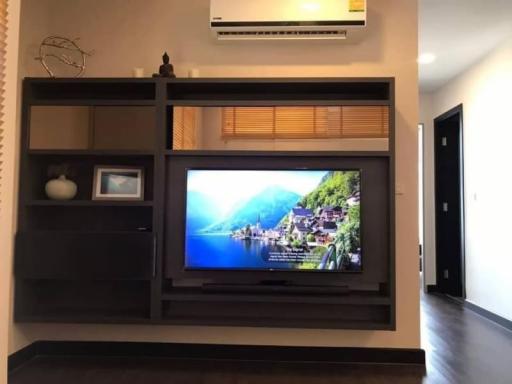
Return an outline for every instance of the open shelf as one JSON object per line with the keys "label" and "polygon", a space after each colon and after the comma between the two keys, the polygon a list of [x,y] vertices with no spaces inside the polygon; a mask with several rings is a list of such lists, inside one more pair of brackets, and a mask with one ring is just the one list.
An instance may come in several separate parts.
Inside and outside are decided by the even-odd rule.
{"label": "open shelf", "polygon": [[393,330],[393,327],[389,325],[389,321],[371,321],[362,319],[357,321],[341,321],[338,319],[324,319],[320,318],[312,321],[305,319],[279,319],[261,316],[257,320],[249,318],[218,317],[174,316],[164,316],[164,318],[156,323],[172,325],[205,326],[203,325],[214,326],[231,326],[288,328],[311,329],[334,329],[357,330]]}
{"label": "open shelf", "polygon": [[390,298],[375,292],[354,291],[346,294],[330,295],[309,295],[287,294],[270,294],[221,293],[208,293],[202,292],[201,288],[176,288],[162,295],[162,301],[202,302],[229,302],[233,303],[238,302],[265,303],[269,302],[274,303],[297,303],[320,304],[338,304],[361,305],[390,305]]}
{"label": "open shelf", "polygon": [[29,88],[32,102],[42,101],[73,100],[78,100],[92,104],[99,102],[104,102],[110,100],[118,102],[125,102],[134,101],[139,102],[143,100],[155,102],[156,92],[156,83],[150,79],[121,79],[93,79],[89,78],[71,79],[62,78],[60,79],[32,79],[28,82],[24,83],[25,87]]}
{"label": "open shelf", "polygon": [[42,314],[20,314],[15,317],[18,322],[56,323],[80,323],[103,324],[131,324],[150,323],[149,312],[146,310],[114,310],[106,311],[90,309],[88,310],[71,310],[67,308],[57,310],[52,310]]}
{"label": "open shelf", "polygon": [[15,315],[16,321],[25,322],[91,323],[136,323],[149,322],[150,318],[149,304],[147,300],[150,288],[150,283],[142,281],[95,281],[49,280],[25,279],[19,283],[19,287],[25,298],[24,303],[16,308]]}
{"label": "open shelf", "polygon": [[40,207],[132,207],[152,207],[154,203],[153,201],[104,201],[82,200],[71,200],[67,201],[49,200],[31,200],[26,203],[27,206]]}
{"label": "open shelf", "polygon": [[[117,234],[122,235],[137,235],[143,233],[154,233],[150,230],[116,230],[107,230],[109,231],[101,230],[77,230],[69,229],[67,230],[59,230],[58,232],[65,235],[72,234],[77,235],[84,234],[88,234],[92,235],[97,234],[108,234],[113,235]],[[32,232],[51,233],[57,232],[53,230],[36,230]]]}
{"label": "open shelf", "polygon": [[[305,152],[297,151],[256,151],[248,150],[250,151],[232,150],[204,150],[200,151],[196,150],[166,150],[166,156],[188,156],[192,157],[237,156],[286,157],[303,156]],[[308,151],[308,156],[325,157],[390,157],[390,151],[313,151],[315,152]]]}
{"label": "open shelf", "polygon": [[29,149],[28,152],[29,155],[38,156],[114,156],[118,157],[137,156],[153,156],[155,152],[144,150],[96,150],[62,149]]}
{"label": "open shelf", "polygon": [[41,99],[37,100],[34,100],[32,104],[34,106],[88,106],[86,105],[95,106],[155,106],[156,104],[154,100],[135,99],[131,100],[108,100],[74,99]]}
{"label": "open shelf", "polygon": [[[132,153],[128,155],[114,154],[107,152],[98,155],[80,151],[73,154],[56,151],[45,151],[45,156],[29,156],[27,160],[28,168],[24,178],[25,201],[27,206],[56,206],[67,206],[71,207],[86,204],[93,206],[122,206],[144,206],[153,200],[154,178],[154,157],[150,156]],[[93,195],[94,171],[96,166],[113,167],[123,166],[144,168],[144,202],[129,202],[133,204],[120,203],[110,204],[102,204],[90,201]],[[74,200],[62,204],[44,203],[39,202],[48,200],[45,190],[45,186],[49,179],[56,178],[56,174],[50,176],[49,170],[61,167],[65,165],[68,178],[77,184],[77,194]]]}
{"label": "open shelf", "polygon": [[274,106],[309,106],[313,105],[320,106],[338,106],[342,105],[347,106],[364,106],[368,105],[375,106],[389,106],[390,102],[387,100],[325,100],[312,101],[308,99],[306,100],[298,100],[294,99],[286,100],[252,100],[254,99],[244,100],[215,99],[211,100],[199,99],[195,100],[189,99],[183,100],[171,100],[167,102],[167,106],[200,106],[204,107],[245,106],[255,107]]}
{"label": "open shelf", "polygon": [[[391,92],[389,78],[359,79],[331,79],[327,78],[307,79],[292,78],[284,79],[273,78],[275,79],[218,79],[210,81],[171,81],[167,83],[167,89],[169,100],[190,100],[220,103],[234,100],[238,104],[244,101],[271,101],[275,104],[282,101],[291,102],[295,101],[302,102],[316,103],[333,101],[338,102],[345,100],[352,102],[389,102]],[[218,87],[221,82],[223,87]]]}
{"label": "open shelf", "polygon": [[206,302],[182,301],[178,300],[163,302],[163,321],[175,324],[190,325],[233,325],[257,327],[314,328],[351,329],[390,329],[390,321],[391,305],[370,303],[366,304],[359,303],[355,304],[333,302],[325,303],[302,301],[274,301],[270,300],[253,302],[249,301],[224,301]]}

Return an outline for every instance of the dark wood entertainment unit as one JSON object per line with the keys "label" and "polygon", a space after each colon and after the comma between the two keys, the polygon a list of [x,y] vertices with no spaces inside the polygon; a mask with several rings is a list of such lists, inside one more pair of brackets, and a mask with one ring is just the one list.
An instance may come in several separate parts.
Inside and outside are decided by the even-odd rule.
{"label": "dark wood entertainment unit", "polygon": [[[57,79],[26,78],[23,84],[19,203],[15,258],[15,321],[20,322],[166,324],[390,330],[395,330],[395,163],[394,78],[184,79],[133,79],[111,78]],[[189,165],[230,164],[237,159],[252,159],[259,164],[275,162],[293,165],[307,160],[309,164],[356,167],[363,170],[367,203],[379,212],[363,212],[364,271],[360,274],[338,274],[329,276],[329,282],[352,288],[329,291],[316,288],[320,273],[305,279],[307,283],[294,292],[292,288],[242,288],[197,286],[175,283],[171,268],[181,256],[182,248],[172,245],[183,236],[183,220],[178,214],[183,208],[184,195],[177,185],[182,171]],[[384,106],[389,108],[389,143],[387,151],[342,151],[308,152],[172,150],[173,107],[184,106],[212,107],[233,106],[290,106]],[[42,113],[36,117],[35,110],[56,107],[123,107],[123,113],[129,116],[131,108],[141,108],[151,119],[142,141],[137,149],[123,148],[109,149],[105,146],[74,149],[34,148],[31,143],[31,124],[41,120]],[[94,167],[98,165],[135,166],[145,169],[144,201],[96,201],[91,198]],[[49,200],[45,195],[48,167],[63,163],[67,165],[78,185],[77,197],[68,201]],[[378,289],[353,289],[366,284]],[[247,280],[251,281],[250,272],[244,272]],[[276,281],[284,278],[276,274]]]}

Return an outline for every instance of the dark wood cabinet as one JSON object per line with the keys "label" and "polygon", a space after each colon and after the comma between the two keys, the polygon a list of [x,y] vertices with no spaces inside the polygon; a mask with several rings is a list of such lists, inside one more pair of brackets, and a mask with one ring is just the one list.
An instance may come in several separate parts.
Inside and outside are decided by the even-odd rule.
{"label": "dark wood cabinet", "polygon": [[[246,79],[54,79],[26,78],[23,83],[21,154],[18,223],[15,256],[15,320],[22,322],[131,323],[355,329],[395,329],[394,169],[395,165],[394,78]],[[266,293],[236,293],[206,292],[199,287],[182,287],[166,275],[167,238],[179,239],[179,234],[173,233],[183,226],[168,217],[168,207],[184,198],[173,198],[171,170],[176,163],[219,161],[231,162],[236,157],[251,156],[255,158],[278,157],[272,162],[305,156],[331,159],[366,159],[378,163],[379,185],[387,219],[380,223],[383,233],[371,248],[373,254],[368,260],[380,260],[381,269],[369,277],[378,277],[378,291],[355,290],[343,295]],[[173,150],[173,115],[175,107],[270,106],[304,106],[309,105],[334,106],[389,106],[389,140],[386,150],[331,150],[322,153],[297,151],[293,152],[202,150]],[[92,201],[94,167],[99,165],[143,167],[145,176],[144,201]],[[44,189],[50,167],[62,164],[66,165],[78,187],[77,197],[69,201],[48,200]]]}
{"label": "dark wood cabinet", "polygon": [[[155,260],[154,247],[155,240],[153,233],[101,233],[47,231],[49,232],[32,232],[18,233],[16,241],[17,254],[16,263],[16,276],[25,279],[74,280],[149,280],[153,277]],[[32,257],[36,254],[40,257]]]}

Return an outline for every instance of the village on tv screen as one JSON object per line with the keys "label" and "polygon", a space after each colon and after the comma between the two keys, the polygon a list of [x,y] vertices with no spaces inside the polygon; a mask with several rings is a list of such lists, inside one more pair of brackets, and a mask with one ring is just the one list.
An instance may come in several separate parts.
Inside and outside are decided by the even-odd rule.
{"label": "village on tv screen", "polygon": [[360,206],[361,172],[356,170],[187,170],[185,268],[191,270],[277,270],[358,272],[362,269],[360,224]]}

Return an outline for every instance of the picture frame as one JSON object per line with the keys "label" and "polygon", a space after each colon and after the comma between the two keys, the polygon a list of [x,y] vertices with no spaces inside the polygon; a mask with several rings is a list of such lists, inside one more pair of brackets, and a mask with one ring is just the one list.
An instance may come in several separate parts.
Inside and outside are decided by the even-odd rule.
{"label": "picture frame", "polygon": [[144,201],[144,168],[135,166],[107,166],[99,165],[94,167],[93,187],[92,200],[107,201]]}

